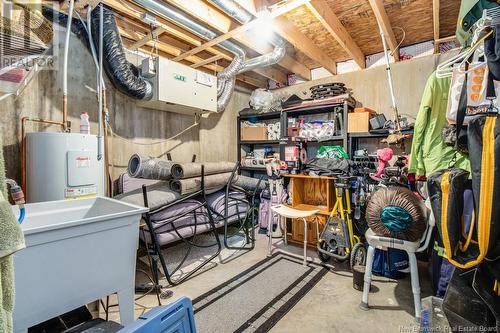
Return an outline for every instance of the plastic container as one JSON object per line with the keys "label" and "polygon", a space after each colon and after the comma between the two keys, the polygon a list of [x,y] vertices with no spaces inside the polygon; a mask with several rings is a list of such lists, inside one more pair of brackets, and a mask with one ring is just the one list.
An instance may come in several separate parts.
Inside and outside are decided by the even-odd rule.
{"label": "plastic container", "polygon": [[90,125],[89,116],[87,112],[82,112],[80,116],[80,134],[90,135]]}
{"label": "plastic container", "polygon": [[[13,318],[15,332],[25,332],[30,327],[111,294],[118,293],[121,324],[126,325],[134,321],[134,297],[135,269],[140,217],[147,209],[104,197],[97,197],[89,199],[54,201],[26,205],[26,217],[21,227],[25,236],[26,248],[15,253],[14,258],[15,284],[16,288]],[[18,215],[18,208],[13,206],[14,214]]]}

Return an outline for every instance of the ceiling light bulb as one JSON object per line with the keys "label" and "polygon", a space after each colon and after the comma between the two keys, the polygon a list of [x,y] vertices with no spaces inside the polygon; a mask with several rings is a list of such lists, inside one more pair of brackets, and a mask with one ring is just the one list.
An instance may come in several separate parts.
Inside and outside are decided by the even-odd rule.
{"label": "ceiling light bulb", "polygon": [[270,11],[266,9],[258,12],[257,15],[257,20],[259,21],[253,30],[253,32],[257,40],[262,41],[270,41],[273,36],[275,29],[274,22]]}

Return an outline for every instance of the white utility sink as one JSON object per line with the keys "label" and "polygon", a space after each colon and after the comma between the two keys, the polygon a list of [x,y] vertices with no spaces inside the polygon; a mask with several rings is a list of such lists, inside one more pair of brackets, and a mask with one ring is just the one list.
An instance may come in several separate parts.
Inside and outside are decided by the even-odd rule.
{"label": "white utility sink", "polygon": [[147,209],[104,197],[97,197],[88,199],[44,202],[26,205],[26,217],[21,226],[26,240],[26,248],[14,254],[15,283],[14,332],[26,332],[27,328],[116,292],[119,298],[121,323],[125,325],[134,321],[134,288],[136,256],[140,217]]}

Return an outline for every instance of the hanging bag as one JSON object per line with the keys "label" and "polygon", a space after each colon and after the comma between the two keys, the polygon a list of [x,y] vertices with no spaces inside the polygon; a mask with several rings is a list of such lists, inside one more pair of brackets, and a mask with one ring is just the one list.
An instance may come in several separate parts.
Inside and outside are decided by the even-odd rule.
{"label": "hanging bag", "polygon": [[442,240],[446,255],[448,259],[454,266],[462,268],[470,268],[478,264],[483,261],[486,255],[487,245],[483,239],[478,239],[478,231],[484,231],[488,228],[489,222],[484,220],[477,223],[475,217],[472,220],[467,234],[464,233],[464,191],[471,186],[469,179],[469,172],[465,170],[457,168],[451,168],[434,172],[428,179],[428,188],[431,200],[431,205],[436,221],[436,225]]}

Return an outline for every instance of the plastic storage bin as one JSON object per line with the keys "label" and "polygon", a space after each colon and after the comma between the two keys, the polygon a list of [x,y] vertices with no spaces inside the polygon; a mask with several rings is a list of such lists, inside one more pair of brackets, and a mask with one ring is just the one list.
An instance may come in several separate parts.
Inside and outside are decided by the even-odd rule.
{"label": "plastic storage bin", "polygon": [[193,312],[192,303],[189,298],[183,297],[175,302],[167,305],[154,308],[138,318],[138,320],[132,324],[118,331],[118,333],[140,333],[163,332],[190,333],[196,333],[196,329]]}
{"label": "plastic storage bin", "polygon": [[26,240],[26,248],[14,254],[15,284],[14,332],[25,332],[29,327],[111,294],[118,293],[121,323],[126,326],[134,321],[134,288],[136,256],[140,216],[148,209],[102,197],[88,199],[44,202],[26,205],[26,218],[21,226]]}

